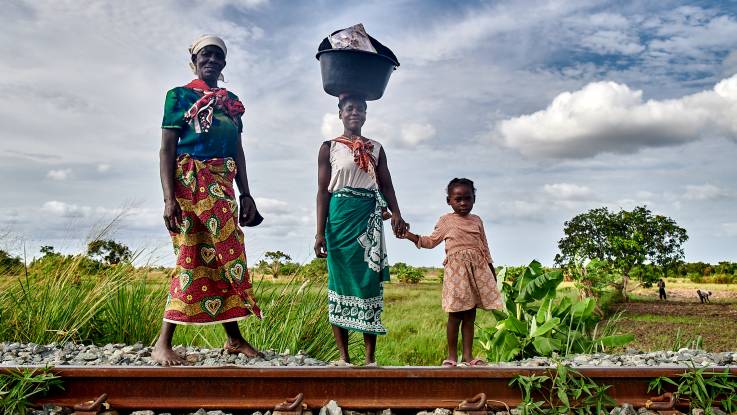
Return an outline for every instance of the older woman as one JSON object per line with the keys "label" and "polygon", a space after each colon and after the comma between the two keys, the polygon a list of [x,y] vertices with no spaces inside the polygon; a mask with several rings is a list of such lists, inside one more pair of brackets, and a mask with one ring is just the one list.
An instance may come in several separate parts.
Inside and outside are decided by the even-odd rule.
{"label": "older woman", "polygon": [[[199,325],[221,323],[227,336],[224,348],[229,352],[256,356],[260,354],[241,335],[237,322],[253,314],[260,318],[261,314],[254,298],[247,269],[243,234],[238,225],[257,225],[261,220],[249,191],[245,157],[241,139],[243,106],[236,95],[217,86],[224,66],[227,50],[224,41],[217,36],[205,35],[196,40],[190,48],[191,66],[197,78],[186,85],[169,90],[165,101],[160,154],[160,174],[165,205],[164,222],[171,235],[177,259],[165,309],[161,332],[152,354],[153,359],[163,365],[180,365],[186,361],[172,350],[172,337],[177,324]],[[240,192],[239,209],[233,186],[234,178]]]}
{"label": "older woman", "polygon": [[375,365],[375,349],[377,335],[387,333],[380,319],[383,308],[383,282],[390,280],[383,231],[383,216],[389,216],[386,207],[391,211],[391,223],[395,235],[402,235],[407,229],[407,224],[402,219],[388,167],[386,155],[380,143],[362,136],[361,129],[366,119],[367,102],[358,96],[342,96],[338,103],[339,115],[344,127],[343,135],[330,141],[325,141],[320,148],[318,160],[317,227],[314,249],[317,257],[327,257],[328,267],[328,286],[329,318],[341,359],[335,363],[339,365],[350,365],[350,358],[348,352],[348,330],[363,332],[366,364]]}

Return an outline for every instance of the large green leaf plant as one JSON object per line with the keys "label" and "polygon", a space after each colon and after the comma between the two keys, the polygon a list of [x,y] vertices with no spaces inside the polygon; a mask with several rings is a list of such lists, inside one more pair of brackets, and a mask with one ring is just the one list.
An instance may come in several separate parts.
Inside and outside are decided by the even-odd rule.
{"label": "large green leaf plant", "polygon": [[558,270],[546,271],[538,261],[533,260],[521,274],[515,278],[507,278],[507,269],[503,268],[498,274],[497,286],[502,296],[504,308],[500,310],[493,310],[497,325],[482,330],[480,344],[490,361],[500,362],[539,356],[566,355],[577,353],[589,353],[611,347],[623,346],[633,340],[633,335],[613,335],[611,325],[599,326],[600,317],[596,312],[596,300],[590,297],[578,300],[558,294],[557,290],[563,279],[563,273]]}

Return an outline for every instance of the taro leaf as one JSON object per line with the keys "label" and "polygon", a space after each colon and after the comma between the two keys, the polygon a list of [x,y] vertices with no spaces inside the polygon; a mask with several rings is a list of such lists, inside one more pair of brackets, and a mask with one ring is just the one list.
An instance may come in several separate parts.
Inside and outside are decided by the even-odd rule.
{"label": "taro leaf", "polygon": [[567,297],[563,297],[561,301],[556,305],[554,307],[553,311],[553,315],[561,317],[567,316],[573,304],[571,298]]}
{"label": "taro leaf", "polygon": [[551,330],[557,327],[560,323],[560,319],[556,317],[549,320],[542,325],[533,330],[530,337],[538,337],[543,335],[547,333]]}
{"label": "taro leaf", "polygon": [[509,361],[515,358],[519,354],[521,350],[520,343],[519,339],[514,334],[507,332],[502,332],[497,343],[497,353],[498,361]]}
{"label": "taro leaf", "polygon": [[493,315],[497,322],[500,322],[508,318],[508,314],[505,312],[500,310],[492,309],[491,311]]}
{"label": "taro leaf", "polygon": [[541,304],[536,314],[536,319],[538,323],[543,323],[547,318],[547,313],[551,299],[550,297],[546,297]]}
{"label": "taro leaf", "polygon": [[536,337],[532,342],[535,349],[539,356],[550,356],[555,348],[553,343],[550,338],[546,337]]}
{"label": "taro leaf", "polygon": [[553,271],[538,275],[533,279],[528,280],[521,288],[515,302],[519,303],[523,303],[536,300],[540,300],[547,296],[554,296],[557,287],[563,280],[563,275],[561,271]]}
{"label": "taro leaf", "polygon": [[593,298],[586,298],[574,304],[571,311],[572,315],[576,317],[583,318],[587,318],[591,316],[594,310],[596,303]]}
{"label": "taro leaf", "polygon": [[527,326],[525,323],[510,315],[507,319],[500,323],[497,327],[498,328],[502,327],[508,331],[519,335],[524,337],[528,334]]}
{"label": "taro leaf", "polygon": [[616,347],[623,346],[629,343],[634,340],[634,335],[630,334],[626,334],[622,335],[613,335],[601,337],[598,341],[602,346],[607,347]]}
{"label": "taro leaf", "polygon": [[503,291],[503,286],[504,284],[506,279],[507,267],[502,267],[497,276],[496,284],[497,288],[501,294]]}

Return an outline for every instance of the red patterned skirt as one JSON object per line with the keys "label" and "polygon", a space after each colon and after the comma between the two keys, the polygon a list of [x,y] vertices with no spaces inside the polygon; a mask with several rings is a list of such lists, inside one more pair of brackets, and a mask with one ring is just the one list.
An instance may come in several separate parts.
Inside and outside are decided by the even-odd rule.
{"label": "red patterned skirt", "polygon": [[182,211],[182,222],[179,233],[171,233],[177,260],[164,313],[164,321],[179,324],[208,324],[221,323],[243,319],[253,314],[260,318],[261,312],[254,297],[247,266],[243,233],[238,224],[238,208],[233,187],[233,181],[236,175],[236,162],[230,158],[220,158],[203,161],[196,160],[187,155],[178,157],[175,179],[175,195]]}

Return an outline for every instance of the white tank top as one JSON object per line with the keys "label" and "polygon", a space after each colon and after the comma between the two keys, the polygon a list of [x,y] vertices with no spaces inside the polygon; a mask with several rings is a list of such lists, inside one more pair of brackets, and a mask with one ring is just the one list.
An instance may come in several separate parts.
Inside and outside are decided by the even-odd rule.
{"label": "white tank top", "polygon": [[[348,187],[370,189],[375,189],[377,186],[376,180],[367,173],[360,169],[355,162],[352,150],[347,146],[341,143],[331,140],[330,155],[331,173],[331,177],[328,191],[332,193],[344,187]],[[368,139],[374,146],[372,153],[378,165],[381,144],[374,140]]]}

